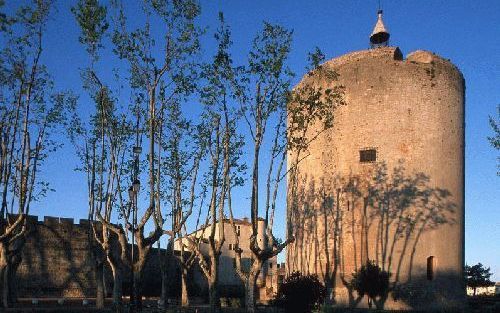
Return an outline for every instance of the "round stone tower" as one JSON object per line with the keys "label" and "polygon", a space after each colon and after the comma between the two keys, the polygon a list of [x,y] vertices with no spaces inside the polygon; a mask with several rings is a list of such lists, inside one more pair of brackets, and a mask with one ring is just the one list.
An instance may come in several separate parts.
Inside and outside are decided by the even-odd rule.
{"label": "round stone tower", "polygon": [[382,11],[370,39],[372,49],[349,53],[321,64],[321,68],[335,71],[338,75],[337,80],[319,71],[306,75],[298,86],[307,85],[324,90],[337,86],[343,86],[346,105],[335,109],[334,125],[311,142],[307,156],[299,164],[296,182],[295,204],[288,207],[288,229],[295,237],[295,241],[287,250],[287,262],[288,272],[316,273],[325,282],[333,300],[344,305],[361,306],[366,304],[351,287],[352,273],[371,260],[390,275],[390,294],[380,299],[386,308],[439,307],[460,306],[465,296],[462,276],[464,260],[464,80],[460,71],[449,61],[431,52],[419,50],[408,54],[405,59],[399,48],[386,46],[389,34],[382,21]]}

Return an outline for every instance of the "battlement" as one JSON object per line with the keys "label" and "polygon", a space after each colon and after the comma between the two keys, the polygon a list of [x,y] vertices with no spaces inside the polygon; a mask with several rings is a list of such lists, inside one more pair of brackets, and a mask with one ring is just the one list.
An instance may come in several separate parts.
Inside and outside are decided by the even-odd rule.
{"label": "battlement", "polygon": [[[27,215],[26,218],[28,225],[44,225],[50,227],[64,226],[67,227],[79,226],[78,224],[74,224],[74,219],[72,218],[68,218],[48,216],[44,216],[42,220],[40,220],[38,216],[34,215]],[[17,214],[8,214],[8,219],[12,221],[17,219],[19,215]]]}
{"label": "battlement", "polygon": [[[35,215],[27,215],[26,217],[28,224],[34,225],[35,224],[48,226],[52,227],[63,226],[83,226],[88,227],[91,222],[87,219],[79,219],[77,224],[74,218],[57,217],[51,216],[44,216],[40,220],[40,217]],[[18,214],[8,214],[8,219],[14,220],[17,218]]]}
{"label": "battlement", "polygon": [[[77,224],[73,218],[46,216],[41,217],[30,215],[26,217],[29,224],[25,247],[23,248],[22,261],[18,270],[18,277],[19,295],[25,297],[92,297],[95,293],[94,266],[92,260],[91,246],[89,242],[89,230],[90,220],[81,218]],[[157,255],[157,248],[153,248],[148,259],[144,275],[152,282],[156,290],[160,290],[159,265]],[[112,282],[111,269],[106,267],[105,272],[106,279],[108,286]],[[112,245],[117,244],[115,240],[111,240]],[[14,219],[15,214],[8,217]],[[109,286],[109,290],[113,289]]]}
{"label": "battlement", "polygon": [[432,52],[424,50],[419,50],[409,53],[405,59],[399,47],[381,47],[379,48],[356,51],[345,54],[325,62],[324,65],[336,68],[341,67],[345,65],[368,60],[371,62],[378,60],[393,61],[400,61],[405,63],[424,64],[437,64],[452,68],[461,74],[460,70],[449,60],[442,57]]}

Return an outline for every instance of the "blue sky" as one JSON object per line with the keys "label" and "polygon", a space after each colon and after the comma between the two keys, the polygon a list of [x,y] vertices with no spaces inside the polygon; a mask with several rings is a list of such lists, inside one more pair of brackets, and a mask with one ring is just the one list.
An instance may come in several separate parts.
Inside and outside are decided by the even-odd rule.
{"label": "blue sky", "polygon": [[[496,280],[500,280],[500,177],[496,176],[496,158],[499,154],[491,148],[485,138],[492,133],[486,120],[496,112],[496,105],[500,104],[500,1],[494,0],[471,1],[467,0],[435,0],[431,1],[387,0],[382,2],[385,23],[391,34],[391,45],[399,46],[404,55],[418,49],[429,50],[449,59],[461,69],[466,81],[466,261],[470,264],[481,262],[491,267]],[[252,39],[265,21],[281,24],[294,30],[293,48],[288,64],[297,74],[297,82],[305,72],[307,53],[316,46],[320,47],[329,59],[351,51],[368,48],[368,37],[376,20],[377,0],[326,1],[260,0],[249,1],[237,0],[204,0],[202,4],[201,24],[210,27],[203,41],[208,56],[214,47],[211,32],[215,29],[218,10],[223,12],[232,29],[234,45],[233,50],[235,62],[239,63],[244,61]],[[70,10],[75,1],[56,1],[56,9],[53,13],[46,38],[43,59],[56,83],[56,88],[73,90],[77,93],[82,93],[79,69],[87,65],[87,56],[78,41],[79,31]],[[78,163],[72,147],[68,144],[49,158],[43,173],[56,190],[34,206],[32,214],[84,218],[86,214],[86,189],[84,177],[72,170]],[[284,232],[284,222],[277,225],[277,236],[282,236]],[[112,54],[103,56],[103,62],[114,62]],[[283,205],[276,214],[284,218]],[[245,190],[240,196],[245,202],[248,196]],[[13,7],[17,1],[7,0],[7,5]],[[127,12],[133,16],[133,7]]]}

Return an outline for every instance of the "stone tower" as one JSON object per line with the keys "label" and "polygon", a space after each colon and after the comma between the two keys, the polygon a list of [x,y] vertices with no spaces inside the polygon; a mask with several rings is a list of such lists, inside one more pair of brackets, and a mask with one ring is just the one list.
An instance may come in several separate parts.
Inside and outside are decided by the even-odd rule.
{"label": "stone tower", "polygon": [[464,258],[464,79],[460,71],[448,60],[428,51],[419,50],[408,54],[405,58],[399,48],[388,46],[389,33],[382,20],[382,12],[379,11],[376,25],[370,37],[371,49],[349,53],[325,62],[321,67],[336,71],[339,77],[335,80],[318,72],[306,74],[298,86],[307,85],[324,89],[343,85],[346,105],[336,109],[334,125],[311,143],[307,156],[299,165],[295,181],[296,190],[292,200],[288,207],[288,229],[296,240],[287,250],[287,270],[317,274],[324,282],[335,301],[343,305],[366,306],[366,298],[360,299],[350,284],[353,272],[369,260],[374,262],[390,274],[390,294],[383,300],[386,308],[435,308],[460,306],[465,297],[462,275]]}

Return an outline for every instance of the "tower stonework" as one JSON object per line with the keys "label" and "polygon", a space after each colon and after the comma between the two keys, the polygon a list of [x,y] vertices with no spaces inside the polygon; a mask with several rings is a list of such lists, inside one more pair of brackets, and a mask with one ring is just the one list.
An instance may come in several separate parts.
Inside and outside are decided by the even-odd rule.
{"label": "tower stonework", "polygon": [[[299,85],[305,84],[326,89],[342,84],[347,105],[335,109],[334,125],[312,142],[305,158],[300,162],[293,183],[289,179],[288,208],[288,229],[295,239],[287,251],[287,272],[316,273],[325,283],[338,305],[366,306],[366,298],[360,299],[350,285],[353,273],[370,259],[390,274],[390,293],[385,301],[385,308],[425,308],[460,307],[466,297],[462,275],[464,260],[464,81],[460,71],[449,61],[433,53],[421,50],[410,53],[404,58],[398,47],[381,47],[350,53],[328,61],[320,66],[337,71],[338,79],[334,80],[313,73],[305,76]],[[295,184],[293,195],[290,184]]]}

